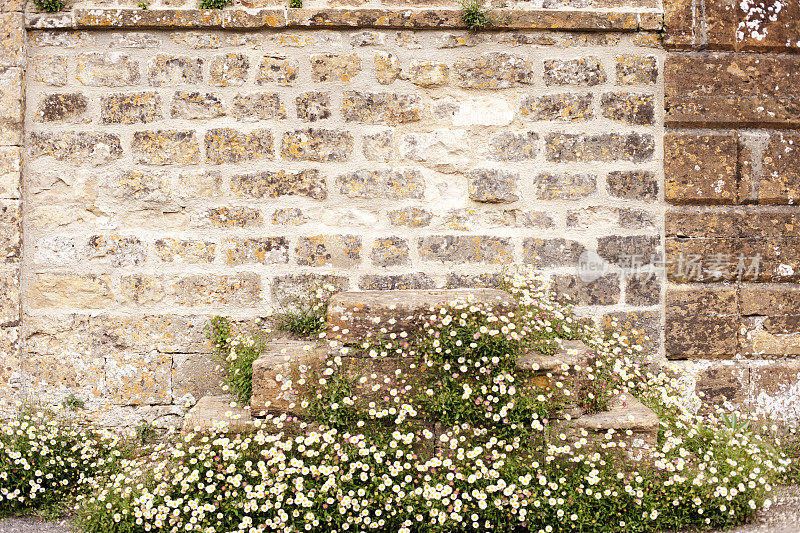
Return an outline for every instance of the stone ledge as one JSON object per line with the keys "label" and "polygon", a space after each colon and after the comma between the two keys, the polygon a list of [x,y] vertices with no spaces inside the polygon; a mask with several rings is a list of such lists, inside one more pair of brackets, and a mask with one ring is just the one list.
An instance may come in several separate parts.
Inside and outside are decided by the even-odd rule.
{"label": "stone ledge", "polygon": [[[465,29],[459,9],[289,9],[285,8],[210,10],[188,9],[91,9],[79,8],[72,11],[52,14],[42,13],[29,14],[26,19],[26,29],[106,29],[111,28],[230,29],[349,27],[413,29]],[[488,12],[495,23],[490,30],[535,30],[656,31],[662,28],[663,12],[654,10],[536,10],[498,9]]]}

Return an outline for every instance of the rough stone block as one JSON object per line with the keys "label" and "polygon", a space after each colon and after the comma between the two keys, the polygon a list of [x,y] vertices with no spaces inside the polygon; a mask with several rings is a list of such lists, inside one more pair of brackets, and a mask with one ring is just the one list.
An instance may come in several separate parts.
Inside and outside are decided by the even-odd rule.
{"label": "rough stone block", "polygon": [[488,152],[490,159],[501,161],[522,161],[535,159],[538,149],[538,134],[530,131],[517,133],[509,131],[496,134],[489,139]]}
{"label": "rough stone block", "polygon": [[229,228],[233,228],[237,227],[242,228],[254,226],[258,226],[262,224],[262,218],[259,210],[254,208],[244,207],[219,207],[217,208],[211,208],[203,212],[202,216],[202,220],[215,227]]}
{"label": "rough stone block", "polygon": [[429,132],[415,133],[403,135],[399,144],[399,153],[402,158],[422,163],[441,172],[451,173],[469,168],[472,162],[473,155],[470,149],[470,144],[468,136],[463,130],[441,129]]}
{"label": "rough stone block", "polygon": [[620,281],[617,274],[607,274],[592,281],[584,281],[573,275],[556,275],[553,279],[553,286],[556,293],[568,297],[571,302],[578,305],[612,305],[620,302]]}
{"label": "rough stone block", "polygon": [[662,283],[659,275],[630,275],[626,280],[625,301],[628,305],[637,306],[654,306],[659,304],[661,300],[661,291]]}
{"label": "rough stone block", "polygon": [[418,238],[418,251],[421,261],[431,261],[469,263],[502,264],[510,262],[513,258],[513,245],[510,238],[474,235],[473,236],[436,235]]}
{"label": "rough stone block", "polygon": [[664,167],[666,186],[665,196],[668,201],[674,203],[737,204],[737,143],[735,135],[731,133],[722,133],[705,135],[677,132],[672,132],[665,135],[664,142]]}
{"label": "rough stone block", "polygon": [[[19,270],[15,268],[0,269],[0,325],[8,328],[20,324],[20,291]],[[36,301],[28,301],[29,305],[34,306]]]}
{"label": "rough stone block", "polygon": [[0,67],[0,145],[22,145],[23,119],[24,70],[20,67]]}
{"label": "rough stone block", "polygon": [[619,311],[606,314],[601,323],[606,330],[614,331],[627,337],[630,346],[641,347],[641,354],[649,356],[657,355],[659,351],[662,327],[660,313],[656,311]]}
{"label": "rough stone block", "polygon": [[399,237],[387,237],[385,238],[379,238],[375,240],[370,256],[373,264],[380,267],[385,267],[407,265],[411,263],[409,256],[409,246],[406,240]]}
{"label": "rough stone block", "polygon": [[561,93],[539,96],[526,96],[522,101],[520,107],[520,113],[524,118],[535,121],[553,121],[570,122],[591,119],[594,113],[592,107],[593,97],[592,93],[579,94],[573,93]]}
{"label": "rough stone block", "polygon": [[205,138],[206,161],[213,164],[224,164],[237,163],[249,161],[270,160],[274,158],[273,136],[271,131],[262,129],[247,133],[227,128],[220,128],[207,131]]}
{"label": "rough stone block", "polygon": [[716,286],[674,285],[670,284],[667,291],[666,302],[666,318],[665,345],[667,357],[672,359],[691,358],[732,358],[737,352],[738,345],[737,334],[739,323],[738,298],[736,288],[732,286]]}
{"label": "rough stone block", "polygon": [[33,78],[39,82],[51,86],[61,87],[67,85],[67,62],[65,57],[48,55],[44,56],[39,56],[32,58],[31,62],[33,67]]}
{"label": "rough stone block", "polygon": [[311,72],[312,81],[317,82],[324,82],[333,81],[348,82],[361,71],[361,59],[356,53],[344,55],[326,54],[318,54],[310,56]]}
{"label": "rough stone block", "polygon": [[138,84],[140,80],[138,62],[131,59],[127,54],[109,53],[104,54],[98,53],[88,53],[80,54],[77,58],[77,80],[82,84],[87,86],[118,87]]}
{"label": "rough stone block", "polygon": [[163,301],[166,295],[163,278],[159,276],[153,276],[137,274],[128,276],[122,276],[119,282],[118,301],[123,304],[140,305],[152,305]]}
{"label": "rough stone block", "polygon": [[605,83],[607,79],[606,71],[597,57],[588,56],[577,59],[562,60],[560,59],[544,60],[544,81],[547,86],[563,85],[593,86]]}
{"label": "rough stone block", "polygon": [[403,123],[419,121],[422,114],[422,106],[419,96],[415,95],[382,92],[378,93],[372,92],[346,91],[343,96],[341,108],[342,115],[347,122],[360,122],[370,124],[386,124],[393,125]]}
{"label": "rough stone block", "polygon": [[397,56],[391,53],[383,51],[375,52],[373,63],[377,82],[382,85],[388,85],[394,82],[401,74],[401,70]]}
{"label": "rough stone block", "polygon": [[142,131],[134,133],[131,148],[139,163],[152,165],[187,164],[197,164],[200,159],[199,148],[194,131],[164,130],[157,130],[153,131]]}
{"label": "rough stone block", "polygon": [[173,361],[172,384],[172,397],[175,402],[183,405],[194,404],[201,398],[210,395],[219,395],[224,394],[225,372],[214,355],[193,353],[173,353],[172,357]]}
{"label": "rough stone block", "polygon": [[250,307],[259,304],[260,284],[260,278],[257,274],[249,273],[241,273],[233,275],[220,275],[202,274],[186,276],[175,281],[171,290],[178,305],[194,306],[213,305],[217,304]]}
{"label": "rough stone block", "polygon": [[213,262],[215,255],[216,244],[210,241],[194,240],[187,240],[172,238],[163,238],[155,241],[154,245],[157,255],[161,261],[173,263],[209,263]]}
{"label": "rough stone block", "polygon": [[29,304],[33,309],[51,308],[104,309],[112,304],[114,299],[112,293],[110,279],[108,275],[53,273],[39,273],[34,276],[33,282],[26,295]]}
{"label": "rough stone block", "polygon": [[20,196],[20,186],[22,177],[21,173],[22,151],[21,147],[12,146],[7,147],[0,147],[0,198],[5,199],[18,199]]}
{"label": "rough stone block", "polygon": [[251,122],[255,122],[264,120],[281,119],[286,118],[287,113],[285,108],[281,103],[278,93],[256,93],[254,94],[240,94],[235,96],[233,100],[232,114],[240,121]]}
{"label": "rough stone block", "polygon": [[575,200],[594,195],[597,189],[596,183],[597,179],[595,175],[591,174],[555,173],[544,173],[534,177],[534,184],[536,188],[536,197],[541,200]]}
{"label": "rough stone block", "polygon": [[175,119],[211,119],[220,117],[225,115],[225,113],[221,99],[217,96],[211,93],[188,92],[184,91],[176,91],[172,99],[170,107],[171,117]]}
{"label": "rough stone block", "polygon": [[122,156],[122,149],[119,138],[114,134],[85,132],[71,132],[39,133],[33,132],[30,136],[31,145],[30,152],[31,157],[50,156],[57,160],[75,164],[84,164],[88,163],[98,165],[110,162]]}
{"label": "rough stone block", "polygon": [[448,96],[436,100],[433,106],[433,114],[435,118],[448,121],[454,126],[473,126],[477,125],[492,126],[502,126],[510,124],[514,119],[514,111],[506,98],[483,96],[478,97],[457,99]]}
{"label": "rough stone block", "polygon": [[392,333],[400,333],[404,331],[411,334],[419,327],[418,322],[419,316],[456,301],[468,301],[487,305],[499,313],[513,311],[517,305],[515,300],[506,292],[493,289],[458,289],[456,290],[421,290],[345,292],[338,293],[330,297],[327,314],[327,324],[328,338],[338,340],[343,343],[359,343],[369,336],[374,337]]}
{"label": "rough stone block", "polygon": [[95,235],[89,238],[89,250],[92,258],[98,258],[108,260],[113,267],[120,267],[143,264],[146,259],[146,244],[136,237],[111,234],[109,235]]}
{"label": "rough stone block", "polygon": [[657,447],[658,434],[660,425],[657,415],[633,396],[629,394],[614,401],[608,411],[580,416],[568,422],[566,431],[568,440],[576,440],[582,438],[584,430],[588,434],[586,438],[591,442],[599,443],[606,442],[605,435],[612,429],[615,433],[612,439],[630,457],[636,456]]}
{"label": "rough stone block", "polygon": [[298,265],[315,266],[331,265],[335,267],[351,267],[359,263],[361,259],[362,241],[361,237],[353,235],[316,235],[318,236],[300,237],[297,241],[295,252]]}
{"label": "rough stone block", "polygon": [[443,86],[448,84],[449,78],[449,67],[443,63],[431,61],[421,62],[413,64],[410,69],[409,77],[412,83],[421,87],[427,88]]}
{"label": "rough stone block", "polygon": [[601,103],[602,115],[607,118],[633,125],[653,125],[655,118],[655,106],[653,94],[618,92],[612,93],[604,93],[601,99]]}
{"label": "rough stone block", "polygon": [[566,266],[577,266],[579,257],[586,251],[584,246],[578,242],[559,238],[554,239],[526,238],[523,242],[523,262],[534,265],[537,268],[548,268]]}
{"label": "rough stone block", "polygon": [[215,396],[207,395],[202,397],[188,413],[183,423],[182,434],[188,434],[227,431],[234,433],[246,432],[253,429],[251,412],[238,405],[234,397],[229,395],[221,395]]}
{"label": "rough stone block", "polygon": [[268,413],[279,414],[284,413],[298,415],[304,415],[306,411],[302,404],[304,400],[318,385],[317,381],[325,364],[326,350],[324,346],[302,341],[275,340],[268,343],[264,350],[253,364],[253,387],[249,410],[256,416],[262,416]]}
{"label": "rough stone block", "polygon": [[546,136],[546,160],[553,162],[627,161],[639,163],[652,159],[655,149],[655,138],[649,134],[634,133],[624,134],[615,133],[587,134],[551,133]]}
{"label": "rough stone block", "polygon": [[353,150],[354,139],[351,133],[343,131],[308,128],[304,130],[297,130],[285,133],[282,140],[281,149],[282,158],[289,161],[343,162],[348,160]]}
{"label": "rough stone block", "polygon": [[618,85],[649,85],[657,83],[658,79],[658,61],[656,56],[643,56],[632,54],[626,54],[616,57],[616,80]]}
{"label": "rough stone block", "polygon": [[403,226],[412,228],[417,227],[424,227],[429,226],[433,216],[430,212],[422,208],[416,207],[410,207],[391,211],[388,214],[390,224],[394,226]]}
{"label": "rough stone block", "polygon": [[501,52],[483,53],[480,57],[462,57],[457,59],[452,67],[458,86],[465,88],[484,89],[502,89],[524,85],[532,84],[534,79],[532,61],[519,56]]}
{"label": "rough stone block", "polygon": [[396,200],[401,199],[423,199],[425,188],[425,182],[418,170],[405,170],[401,171],[391,170],[360,170],[336,177],[336,182],[340,193],[351,198],[360,198],[369,199],[380,198]]}
{"label": "rough stone block", "polygon": [[519,175],[515,173],[491,169],[477,169],[470,172],[467,177],[469,181],[469,198],[474,201],[488,203],[512,203],[519,200],[517,184],[519,179]]}
{"label": "rough stone block", "polygon": [[176,56],[164,54],[158,54],[149,61],[147,65],[148,79],[148,84],[157,87],[163,86],[170,87],[183,84],[197,84],[202,83],[203,77],[202,73],[203,61],[201,58],[193,58],[182,56]]}
{"label": "rough stone block", "polygon": [[623,266],[630,265],[632,259],[636,260],[638,264],[645,265],[658,262],[660,245],[660,240],[659,236],[637,235],[632,236],[606,236],[598,238],[597,253],[604,259],[612,264]]}
{"label": "rough stone block", "polygon": [[628,208],[611,208],[600,206],[590,206],[566,211],[566,227],[587,230],[598,227],[612,228],[616,226],[626,229],[647,229],[655,231],[658,226],[652,213],[643,210]]}
{"label": "rough stone block", "polygon": [[249,60],[245,55],[238,53],[230,53],[223,55],[214,57],[209,63],[209,84],[220,87],[239,86],[244,84],[247,80],[249,68]]}
{"label": "rough stone block", "polygon": [[287,59],[283,56],[270,56],[263,59],[258,68],[258,72],[256,78],[256,82],[260,85],[275,83],[281,86],[291,86],[296,80],[299,70],[299,64],[297,60]]}
{"label": "rough stone block", "polygon": [[381,291],[400,290],[408,290],[431,289],[435,287],[434,281],[427,274],[420,272],[415,273],[390,275],[365,275],[360,277],[358,285],[361,290]]}
{"label": "rough stone block", "polygon": [[800,196],[800,134],[788,131],[769,133],[765,147],[762,138],[757,138],[750,142],[740,134],[740,145],[739,160],[740,170],[739,195],[742,203],[772,204],[795,204]]}
{"label": "rough stone block", "polygon": [[160,96],[154,92],[142,92],[144,93],[120,94],[115,94],[101,98],[101,121],[105,124],[126,124],[147,123],[162,119]]}
{"label": "rough stone block", "polygon": [[386,130],[372,134],[367,134],[363,135],[362,153],[367,160],[376,161],[380,161],[387,162],[394,158],[394,134],[392,130]]}
{"label": "rough stone block", "polygon": [[231,190],[237,197],[256,198],[276,198],[289,195],[300,196],[322,200],[327,197],[327,186],[325,180],[315,168],[294,173],[285,171],[271,172],[267,171],[258,173],[234,175],[231,179]]}
{"label": "rough stone block", "polygon": [[66,93],[62,94],[52,94],[45,96],[39,104],[37,112],[37,121],[44,122],[89,122],[91,119],[85,116],[88,106],[88,100],[85,95],[78,93]]}
{"label": "rough stone block", "polygon": [[288,226],[302,225],[310,221],[310,217],[300,208],[285,208],[281,209],[276,209],[271,216],[271,222],[273,225]]}
{"label": "rough stone block", "polygon": [[[0,12],[0,65],[6,65],[21,66],[25,63],[26,48],[25,23],[23,14],[16,12]],[[22,5],[16,11],[22,11]],[[10,11],[7,8],[0,11]]]}
{"label": "rough stone block", "polygon": [[607,176],[607,190],[612,196],[629,200],[639,200],[648,202],[652,202],[658,200],[659,181],[652,171],[616,171],[610,172]]}
{"label": "rough stone block", "polygon": [[296,101],[297,118],[307,122],[313,122],[330,118],[331,114],[330,93],[324,92],[306,92],[296,97]]}
{"label": "rough stone block", "polygon": [[227,264],[232,265],[237,265],[257,263],[262,264],[273,264],[288,263],[289,259],[289,247],[288,240],[284,237],[266,237],[264,238],[236,239],[226,239],[224,255]]}

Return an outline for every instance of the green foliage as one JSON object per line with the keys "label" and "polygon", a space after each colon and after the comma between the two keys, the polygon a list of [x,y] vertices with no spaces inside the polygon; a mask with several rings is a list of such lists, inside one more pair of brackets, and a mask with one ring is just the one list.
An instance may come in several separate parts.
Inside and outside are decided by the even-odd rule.
{"label": "green foliage", "polygon": [[142,0],[137,3],[137,5],[140,9],[145,10],[149,9],[149,3],[145,1]]}
{"label": "green foliage", "polygon": [[303,7],[303,1],[301,0],[290,0],[289,3],[289,7],[292,8],[298,8],[298,9]]}
{"label": "green foliage", "polygon": [[144,422],[139,425],[135,428],[135,433],[136,441],[141,445],[147,445],[152,443],[158,439],[158,433],[156,429],[152,424]]}
{"label": "green foliage", "polygon": [[300,337],[307,337],[318,334],[325,330],[328,300],[335,291],[335,287],[329,284],[323,285],[312,283],[307,283],[301,293],[290,300],[277,311],[274,317],[276,329],[289,332]]}
{"label": "green foliage", "polygon": [[233,0],[201,0],[199,6],[200,9],[222,9],[228,5],[231,4]]}
{"label": "green foliage", "polygon": [[72,411],[85,410],[85,402],[81,399],[77,397],[73,394],[69,394],[62,402],[62,406],[66,409]]}
{"label": "green foliage", "polygon": [[464,0],[462,3],[462,12],[461,16],[462,20],[466,25],[468,29],[476,31],[484,29],[492,23],[487,12],[480,0]]}
{"label": "green foliage", "polygon": [[34,0],[34,4],[36,8],[42,11],[51,12],[57,12],[63,10],[65,6],[64,2],[61,0]]}
{"label": "green foliage", "polygon": [[254,331],[249,334],[238,334],[232,338],[230,320],[224,317],[215,316],[207,329],[207,333],[217,357],[222,360],[226,367],[226,385],[241,403],[248,403],[252,394],[252,364],[256,360],[263,350],[267,332],[259,331]]}

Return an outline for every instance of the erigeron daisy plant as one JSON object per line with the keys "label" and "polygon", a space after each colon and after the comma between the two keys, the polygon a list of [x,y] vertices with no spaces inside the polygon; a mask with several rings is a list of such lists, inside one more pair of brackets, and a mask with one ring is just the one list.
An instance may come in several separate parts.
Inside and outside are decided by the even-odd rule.
{"label": "erigeron daisy plant", "polygon": [[[663,373],[651,373],[624,336],[610,334],[573,317],[571,308],[557,301],[547,282],[524,270],[509,274],[505,288],[517,298],[519,308],[498,310],[468,301],[430,309],[417,318],[414,331],[397,331],[391,320],[386,320],[379,336],[365,337],[358,346],[344,346],[335,338],[329,338],[329,358],[307,369],[296,391],[309,416],[306,420],[270,415],[245,434],[229,434],[221,430],[186,435],[158,445],[150,456],[124,461],[116,475],[92,478],[92,492],[81,499],[76,522],[87,532],[194,531],[206,532],[397,531],[402,533],[472,531],[646,531],[692,527],[709,528],[739,523],[768,502],[770,488],[786,470],[787,459],[742,423],[726,424],[720,412],[702,413],[693,391]],[[631,450],[611,432],[599,440],[586,433],[566,437],[558,420],[567,407],[602,411],[617,397],[636,396],[660,414],[661,428],[656,447]],[[581,339],[595,354],[584,366],[551,373],[551,386],[532,386],[516,370],[516,359],[529,350],[553,354],[561,339]]]}

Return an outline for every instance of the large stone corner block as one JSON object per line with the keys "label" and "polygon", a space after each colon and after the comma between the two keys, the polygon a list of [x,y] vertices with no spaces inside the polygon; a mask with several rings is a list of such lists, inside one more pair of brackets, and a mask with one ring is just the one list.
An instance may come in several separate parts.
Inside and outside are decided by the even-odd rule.
{"label": "large stone corner block", "polygon": [[326,346],[312,342],[291,340],[275,340],[268,343],[261,355],[253,362],[251,410],[254,416],[263,416],[267,414],[287,414],[300,416],[306,413],[301,404],[305,393],[316,386],[316,379],[326,359]]}

